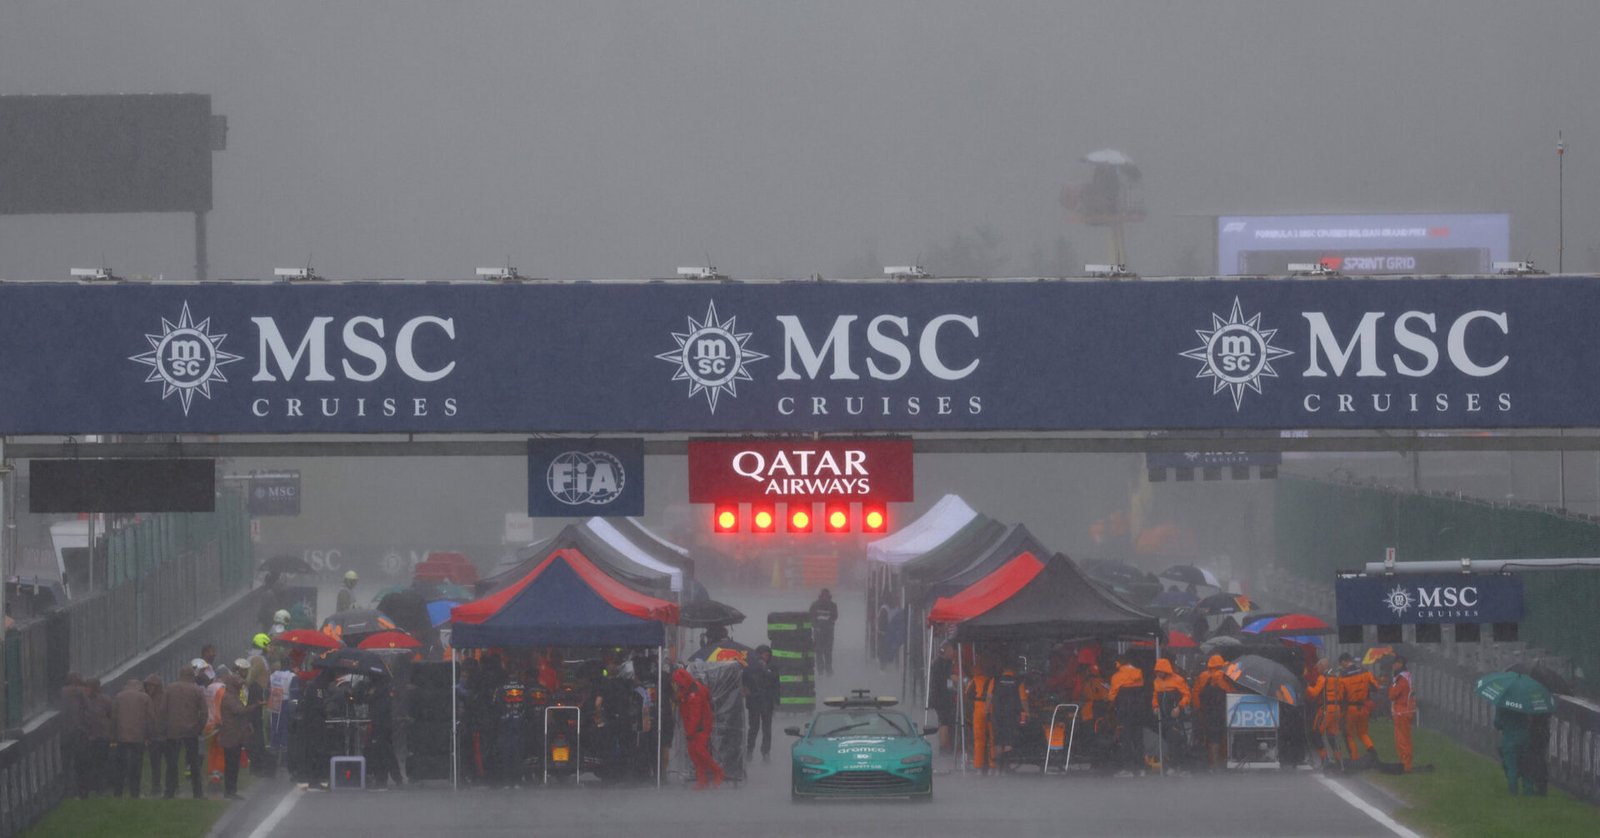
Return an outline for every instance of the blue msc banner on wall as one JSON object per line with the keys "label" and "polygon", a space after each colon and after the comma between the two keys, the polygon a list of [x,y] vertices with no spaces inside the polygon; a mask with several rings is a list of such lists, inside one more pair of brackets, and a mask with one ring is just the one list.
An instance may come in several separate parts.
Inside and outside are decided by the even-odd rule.
{"label": "blue msc banner on wall", "polygon": [[530,440],[528,444],[528,513],[530,517],[636,516],[644,515],[644,446],[641,438]]}
{"label": "blue msc banner on wall", "polygon": [[1524,586],[1521,577],[1508,574],[1445,574],[1342,577],[1336,579],[1337,621],[1339,625],[1392,625],[1399,624],[1518,623],[1524,616]]}
{"label": "blue msc banner on wall", "polygon": [[659,283],[0,284],[0,433],[281,433],[906,432],[1051,430],[1473,428],[1592,426],[1600,412],[1600,279],[1549,277],[1533,279],[873,282]]}

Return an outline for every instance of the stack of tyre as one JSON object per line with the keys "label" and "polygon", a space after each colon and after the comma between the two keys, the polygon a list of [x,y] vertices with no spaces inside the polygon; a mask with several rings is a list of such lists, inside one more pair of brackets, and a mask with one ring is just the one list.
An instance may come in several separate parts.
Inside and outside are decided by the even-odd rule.
{"label": "stack of tyre", "polygon": [[773,651],[773,666],[779,678],[779,712],[810,713],[815,709],[815,666],[811,620],[808,612],[771,612],[768,616],[768,642]]}

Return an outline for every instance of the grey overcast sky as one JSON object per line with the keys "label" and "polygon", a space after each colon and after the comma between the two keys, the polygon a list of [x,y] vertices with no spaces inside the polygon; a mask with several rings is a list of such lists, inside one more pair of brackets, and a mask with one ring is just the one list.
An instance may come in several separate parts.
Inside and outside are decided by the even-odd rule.
{"label": "grey overcast sky", "polygon": [[[5,0],[0,3],[0,94],[203,92],[230,121],[229,147],[215,156],[215,209],[210,218],[212,277],[259,277],[310,258],[326,277],[460,277],[509,257],[527,276],[656,277],[707,258],[735,277],[849,275],[920,258],[928,266],[987,231],[996,275],[1061,272],[1063,260],[1104,261],[1103,235],[1067,224],[1057,198],[1062,185],[1085,176],[1079,157],[1099,147],[1121,148],[1141,163],[1150,218],[1129,231],[1130,267],[1148,275],[1211,271],[1209,213],[1329,211],[1509,211],[1515,256],[1556,263],[1557,130],[1565,131],[1567,269],[1600,271],[1600,126],[1594,80],[1600,79],[1600,4],[1589,0],[1421,0],[1162,2],[781,0],[606,2],[327,0]],[[51,280],[104,259],[122,275],[192,276],[191,219],[180,215],[0,217],[0,278]],[[1062,235],[1076,252],[1059,255]]]}

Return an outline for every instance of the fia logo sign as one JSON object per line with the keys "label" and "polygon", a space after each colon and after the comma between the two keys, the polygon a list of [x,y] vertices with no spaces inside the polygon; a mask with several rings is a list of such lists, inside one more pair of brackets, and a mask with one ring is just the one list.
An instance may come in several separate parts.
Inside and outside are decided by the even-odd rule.
{"label": "fia logo sign", "polygon": [[1261,330],[1259,312],[1246,320],[1240,302],[1235,298],[1229,317],[1225,320],[1219,315],[1212,313],[1212,328],[1195,330],[1202,344],[1179,355],[1202,362],[1196,378],[1213,378],[1213,395],[1230,389],[1237,411],[1241,408],[1245,388],[1262,393],[1261,378],[1279,376],[1272,364],[1274,360],[1293,354],[1292,351],[1273,346],[1272,341],[1277,333],[1276,329]]}
{"label": "fia logo sign", "polygon": [[692,316],[688,318],[688,332],[671,334],[679,348],[654,357],[678,366],[672,381],[690,380],[689,397],[705,392],[710,412],[715,412],[719,395],[724,392],[737,398],[737,381],[753,381],[745,365],[767,358],[765,354],[757,352],[746,345],[752,334],[737,332],[736,316],[720,322],[713,302],[709,303],[705,321],[696,321]]}
{"label": "fia logo sign", "polygon": [[546,471],[546,484],[551,496],[561,503],[571,506],[610,504],[620,496],[626,484],[626,474],[621,462],[617,457],[606,451],[568,451],[554,457]]}
{"label": "fia logo sign", "polygon": [[210,385],[215,382],[224,383],[228,381],[220,367],[242,360],[242,356],[234,355],[220,349],[228,335],[211,333],[209,317],[195,324],[186,301],[176,324],[162,317],[160,334],[145,334],[151,350],[127,359],[152,368],[144,382],[161,384],[163,400],[176,393],[187,417],[195,394],[211,398]]}

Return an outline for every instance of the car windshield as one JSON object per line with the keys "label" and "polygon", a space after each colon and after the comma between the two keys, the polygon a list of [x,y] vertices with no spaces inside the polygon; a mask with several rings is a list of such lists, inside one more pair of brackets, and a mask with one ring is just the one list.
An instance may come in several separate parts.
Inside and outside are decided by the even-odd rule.
{"label": "car windshield", "polygon": [[815,737],[852,736],[915,736],[915,728],[908,717],[898,712],[886,712],[872,708],[853,708],[822,712],[818,715],[811,728]]}

